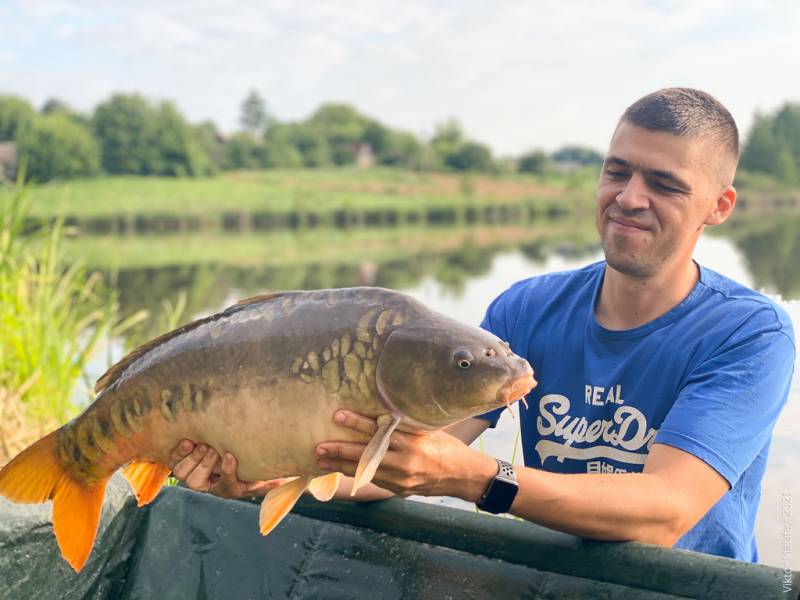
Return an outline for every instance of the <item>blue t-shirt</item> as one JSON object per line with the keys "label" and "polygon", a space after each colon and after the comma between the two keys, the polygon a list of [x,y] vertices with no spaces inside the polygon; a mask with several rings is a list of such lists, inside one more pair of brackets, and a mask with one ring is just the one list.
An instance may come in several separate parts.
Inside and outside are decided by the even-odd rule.
{"label": "blue t-shirt", "polygon": [[[549,274],[517,282],[489,306],[482,326],[508,342],[514,351],[532,364],[539,384],[527,397],[529,409],[519,406],[525,465],[559,473],[608,473],[641,472],[652,443],[671,445],[699,457],[727,480],[731,488],[690,531],[677,542],[676,547],[749,561],[758,560],[754,525],[773,427],[787,399],[794,365],[795,349],[791,322],[787,314],[770,299],[702,266],[699,281],[685,299],[666,314],[638,328],[618,331],[607,330],[596,321],[594,310],[605,271],[605,261],[574,271]],[[494,427],[502,409],[483,415]]]}

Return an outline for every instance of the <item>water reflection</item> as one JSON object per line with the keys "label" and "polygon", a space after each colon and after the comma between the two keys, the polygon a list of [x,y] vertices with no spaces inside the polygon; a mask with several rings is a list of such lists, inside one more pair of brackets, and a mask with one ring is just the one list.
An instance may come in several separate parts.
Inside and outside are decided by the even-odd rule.
{"label": "water reflection", "polygon": [[779,294],[785,298],[800,298],[800,215],[782,215],[757,219],[737,221],[729,225],[728,236],[745,257],[748,269],[753,276],[755,287]]}

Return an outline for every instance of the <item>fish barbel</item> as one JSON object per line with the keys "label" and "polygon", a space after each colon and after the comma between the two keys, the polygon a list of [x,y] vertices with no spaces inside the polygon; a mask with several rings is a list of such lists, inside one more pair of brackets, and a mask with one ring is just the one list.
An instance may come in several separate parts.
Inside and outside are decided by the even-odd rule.
{"label": "fish barbel", "polygon": [[96,383],[97,398],[78,417],[31,445],[0,470],[0,494],[17,503],[53,502],[53,529],[63,556],[77,572],[91,553],[108,478],[122,466],[141,507],[154,499],[170,472],[167,462],[172,449],[185,437],[213,448],[221,455],[228,451],[238,458],[238,477],[243,480],[293,479],[269,492],[262,503],[258,525],[265,535],[279,523],[307,488],[319,500],[330,500],[338,487],[341,473],[325,473],[318,468],[314,448],[320,442],[331,439],[365,441],[361,434],[334,425],[332,414],[343,407],[376,419],[378,427],[359,461],[353,491],[369,482],[386,452],[392,430],[432,431],[522,398],[535,384],[531,366],[494,335],[436,313],[406,294],[379,288],[349,288],[333,290],[283,292],[250,298],[209,317],[195,321],[140,346],[109,369]]}

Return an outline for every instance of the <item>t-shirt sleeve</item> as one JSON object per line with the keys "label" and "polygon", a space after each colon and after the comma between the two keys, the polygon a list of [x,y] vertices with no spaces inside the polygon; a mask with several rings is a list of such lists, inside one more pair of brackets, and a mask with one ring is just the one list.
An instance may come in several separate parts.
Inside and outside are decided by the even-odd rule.
{"label": "t-shirt sleeve", "polygon": [[654,441],[679,448],[696,456],[708,464],[724,477],[732,487],[768,441],[779,414],[787,399],[795,361],[795,348],[791,328],[776,322],[775,312],[764,310],[751,316],[747,324],[732,334],[720,348],[691,371],[676,400],[662,424]]}
{"label": "t-shirt sleeve", "polygon": [[[507,308],[508,310],[508,290],[496,298],[489,306],[480,325],[480,327],[492,333],[502,340],[510,342],[508,335],[509,332]],[[501,407],[476,417],[489,422],[489,427],[494,428],[506,407]]]}

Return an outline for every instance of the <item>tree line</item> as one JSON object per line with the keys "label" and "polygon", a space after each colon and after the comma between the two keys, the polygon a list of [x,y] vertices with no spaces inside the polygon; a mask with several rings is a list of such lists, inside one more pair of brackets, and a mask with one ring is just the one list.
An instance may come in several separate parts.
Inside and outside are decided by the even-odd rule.
{"label": "tree line", "polygon": [[431,171],[523,172],[541,174],[553,171],[559,163],[564,169],[602,163],[602,155],[588,147],[568,146],[553,154],[535,149],[517,158],[496,158],[487,145],[468,138],[456,119],[439,124],[430,138],[424,140],[410,132],[392,128],[344,103],[324,103],[305,120],[281,123],[271,115],[263,98],[253,90],[241,104],[240,131],[225,136],[211,120],[191,125],[172,102],[152,102],[138,94],[115,94],[98,105],[91,114],[82,114],[58,99],[48,100],[38,111],[25,99],[11,95],[0,96],[0,141],[16,141],[17,155],[25,164],[28,177],[40,181],[62,178],[93,176],[99,173],[172,176],[204,176],[231,169],[287,168],[348,166],[363,161],[373,164]]}
{"label": "tree line", "polygon": [[800,103],[787,103],[770,114],[756,114],[741,156],[740,168],[770,176],[779,182],[791,186],[800,185]]}

